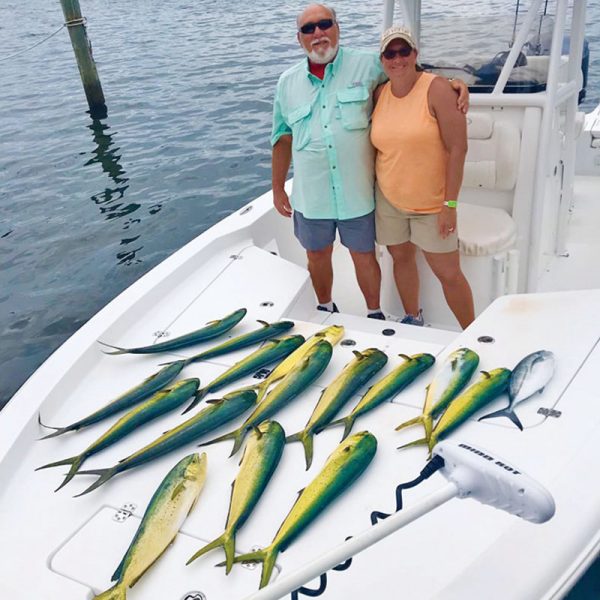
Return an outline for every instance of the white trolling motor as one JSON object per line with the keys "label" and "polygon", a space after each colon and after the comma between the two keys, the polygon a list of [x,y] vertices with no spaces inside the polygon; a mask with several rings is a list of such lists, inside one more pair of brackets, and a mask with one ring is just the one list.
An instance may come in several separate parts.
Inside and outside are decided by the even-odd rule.
{"label": "white trolling motor", "polygon": [[554,498],[542,485],[505,461],[498,458],[492,453],[465,443],[445,441],[434,446],[432,454],[444,460],[440,471],[448,481],[446,485],[425,498],[416,506],[397,512],[337,546],[294,572],[279,578],[261,590],[249,596],[244,600],[277,600],[292,592],[328,570],[345,561],[420,517],[454,498],[470,498],[517,516],[534,523],[543,523],[551,519],[555,512]]}

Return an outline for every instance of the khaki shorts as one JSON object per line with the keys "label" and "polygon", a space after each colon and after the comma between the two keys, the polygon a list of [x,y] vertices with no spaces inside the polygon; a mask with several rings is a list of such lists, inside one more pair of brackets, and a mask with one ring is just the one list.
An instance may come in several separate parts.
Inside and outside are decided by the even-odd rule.
{"label": "khaki shorts", "polygon": [[450,234],[444,240],[440,235],[438,229],[438,214],[425,214],[409,212],[395,207],[388,202],[376,184],[376,208],[375,212],[376,222],[376,239],[378,244],[388,246],[401,244],[409,241],[426,252],[435,253],[446,253],[456,251],[458,247],[458,236],[456,231]]}

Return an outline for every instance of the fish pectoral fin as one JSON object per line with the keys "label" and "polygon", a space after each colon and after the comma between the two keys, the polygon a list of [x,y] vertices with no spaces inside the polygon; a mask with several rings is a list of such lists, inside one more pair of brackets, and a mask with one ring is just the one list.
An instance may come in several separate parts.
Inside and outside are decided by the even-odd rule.
{"label": "fish pectoral fin", "polygon": [[491,377],[490,373],[487,371],[482,370],[481,372],[484,377],[488,379]]}
{"label": "fish pectoral fin", "polygon": [[185,482],[186,481],[180,481],[175,487],[171,496],[171,499],[174,500],[184,491],[186,487]]}
{"label": "fish pectoral fin", "polygon": [[397,356],[399,356],[407,361],[409,361],[413,360],[411,356],[401,353]]}
{"label": "fish pectoral fin", "polygon": [[364,356],[360,351],[354,350],[352,352],[356,358],[360,360],[364,358]]}
{"label": "fish pectoral fin", "polygon": [[270,324],[267,322],[263,320],[258,319],[257,322],[261,324],[265,327],[268,327]]}

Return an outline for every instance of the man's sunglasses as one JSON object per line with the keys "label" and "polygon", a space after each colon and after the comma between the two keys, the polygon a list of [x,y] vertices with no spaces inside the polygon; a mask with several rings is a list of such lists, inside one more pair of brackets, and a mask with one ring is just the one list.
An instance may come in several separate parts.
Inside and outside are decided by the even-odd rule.
{"label": "man's sunglasses", "polygon": [[383,57],[388,60],[393,60],[397,56],[403,57],[405,58],[409,56],[412,51],[412,47],[404,46],[396,50],[387,49],[382,52]]}
{"label": "man's sunglasses", "polygon": [[310,22],[303,25],[298,30],[303,34],[313,34],[317,27],[323,31],[330,29],[335,23],[333,19],[322,19],[316,22]]}

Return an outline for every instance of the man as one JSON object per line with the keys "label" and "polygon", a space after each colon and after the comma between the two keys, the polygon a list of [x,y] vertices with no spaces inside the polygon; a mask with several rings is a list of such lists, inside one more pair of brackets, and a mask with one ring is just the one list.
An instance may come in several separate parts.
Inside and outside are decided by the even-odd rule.
{"label": "man", "polygon": [[[307,253],[309,274],[318,300],[317,310],[339,312],[332,298],[333,275],[332,260],[333,243],[337,229],[343,245],[348,248],[354,264],[357,280],[365,300],[370,318],[385,319],[380,307],[381,272],[375,254],[374,195],[374,151],[369,139],[369,121],[372,109],[372,92],[385,79],[377,53],[339,47],[339,27],[334,9],[320,4],[311,4],[297,18],[298,40],[308,58],[283,73],[278,82],[274,104],[272,138],[272,182],[274,205],[279,213],[287,217],[293,216],[295,234]],[[294,182],[291,203],[283,187],[293,158],[294,165]]]}

